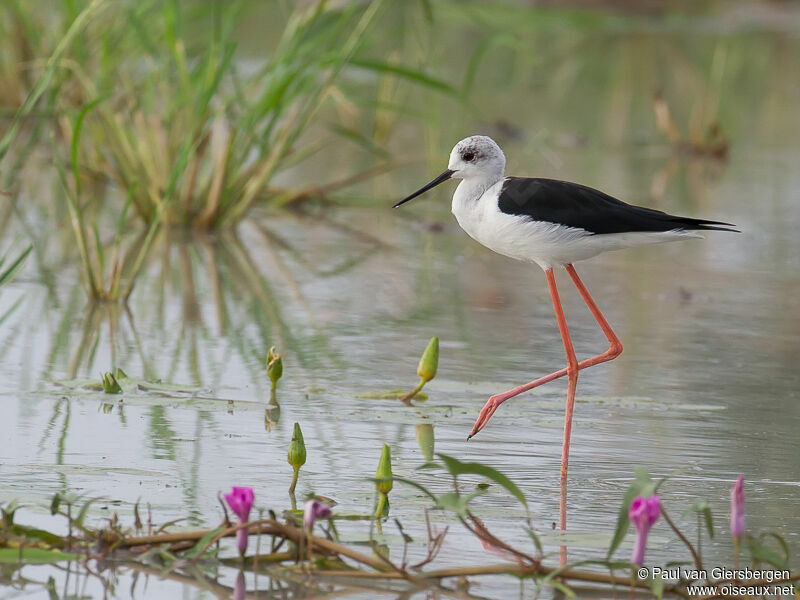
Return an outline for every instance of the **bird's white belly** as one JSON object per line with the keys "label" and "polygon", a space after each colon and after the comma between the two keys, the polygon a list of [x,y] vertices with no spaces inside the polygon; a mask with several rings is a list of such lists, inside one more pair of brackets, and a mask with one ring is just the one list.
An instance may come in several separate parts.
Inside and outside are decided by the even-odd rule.
{"label": "bird's white belly", "polygon": [[564,265],[593,257],[602,252],[698,236],[687,232],[636,232],[613,234],[594,234],[583,229],[535,220],[523,216],[507,214],[499,211],[497,197],[502,186],[502,181],[489,188],[477,199],[469,199],[469,189],[462,190],[460,185],[453,198],[452,211],[462,229],[474,239],[495,252],[518,260],[535,263],[544,269]]}

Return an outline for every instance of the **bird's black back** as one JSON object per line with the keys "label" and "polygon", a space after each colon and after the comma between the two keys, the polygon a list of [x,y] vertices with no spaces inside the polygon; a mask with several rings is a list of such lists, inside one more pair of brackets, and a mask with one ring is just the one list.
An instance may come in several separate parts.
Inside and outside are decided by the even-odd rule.
{"label": "bird's black back", "polygon": [[657,210],[628,204],[593,188],[570,182],[540,178],[506,177],[498,199],[499,211],[510,215],[527,216],[532,220],[547,222],[583,229],[594,234],[607,234],[631,232],[661,232],[675,230],[712,230],[735,231],[729,223],[669,215]]}

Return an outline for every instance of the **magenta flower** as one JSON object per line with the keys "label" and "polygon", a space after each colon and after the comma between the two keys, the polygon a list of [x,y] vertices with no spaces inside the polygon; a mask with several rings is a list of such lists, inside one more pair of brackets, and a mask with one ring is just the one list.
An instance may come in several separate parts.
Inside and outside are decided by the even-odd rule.
{"label": "magenta flower", "polygon": [[636,537],[631,562],[640,566],[643,564],[648,534],[650,529],[660,516],[660,503],[657,495],[653,495],[649,497],[637,496],[632,502],[629,508],[629,515],[630,521],[636,526]]}
{"label": "magenta flower", "polygon": [[[229,494],[225,494],[224,498],[233,512],[237,515],[240,523],[247,523],[254,500],[254,493],[252,487],[240,487],[234,486]],[[248,542],[248,533],[247,528],[242,528],[237,531],[237,544],[241,557],[245,554]]]}
{"label": "magenta flower", "polygon": [[744,480],[743,475],[739,475],[731,490],[730,528],[732,536],[736,539],[738,539],[745,534],[745,494],[743,486]]}
{"label": "magenta flower", "polygon": [[304,523],[306,530],[310,533],[313,528],[314,522],[319,519],[329,519],[332,515],[331,508],[326,504],[315,499],[307,500],[304,506]]}

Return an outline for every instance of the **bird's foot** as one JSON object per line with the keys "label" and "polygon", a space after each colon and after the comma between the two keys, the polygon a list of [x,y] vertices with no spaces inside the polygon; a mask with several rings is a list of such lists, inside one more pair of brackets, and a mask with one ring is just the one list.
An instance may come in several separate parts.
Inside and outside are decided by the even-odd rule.
{"label": "bird's foot", "polygon": [[468,440],[475,436],[480,431],[483,429],[499,406],[505,399],[500,395],[493,395],[487,402],[482,409],[467,439]]}

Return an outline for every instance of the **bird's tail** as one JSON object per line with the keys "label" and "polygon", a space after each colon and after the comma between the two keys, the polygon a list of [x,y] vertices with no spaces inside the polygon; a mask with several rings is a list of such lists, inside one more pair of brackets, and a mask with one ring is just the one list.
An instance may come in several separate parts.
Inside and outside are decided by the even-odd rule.
{"label": "bird's tail", "polygon": [[741,233],[734,224],[710,220],[682,217],[678,217],[676,220],[679,227],[686,230],[714,230]]}

